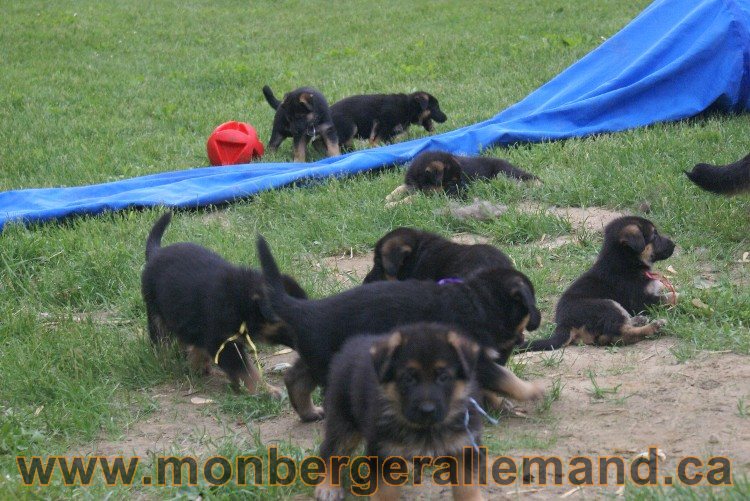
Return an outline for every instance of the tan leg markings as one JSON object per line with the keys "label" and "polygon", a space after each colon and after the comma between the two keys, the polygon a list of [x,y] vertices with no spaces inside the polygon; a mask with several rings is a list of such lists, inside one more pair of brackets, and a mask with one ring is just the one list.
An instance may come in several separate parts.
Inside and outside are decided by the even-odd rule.
{"label": "tan leg markings", "polygon": [[538,382],[526,382],[519,378],[512,372],[505,367],[499,366],[499,370],[503,373],[498,382],[498,389],[504,394],[518,401],[523,401],[534,400],[542,397],[545,392],[542,383]]}
{"label": "tan leg markings", "polygon": [[621,329],[622,340],[624,344],[630,344],[642,340],[645,336],[650,336],[658,332],[667,323],[665,319],[660,319],[646,325],[640,326],[635,326],[630,323],[624,324]]}

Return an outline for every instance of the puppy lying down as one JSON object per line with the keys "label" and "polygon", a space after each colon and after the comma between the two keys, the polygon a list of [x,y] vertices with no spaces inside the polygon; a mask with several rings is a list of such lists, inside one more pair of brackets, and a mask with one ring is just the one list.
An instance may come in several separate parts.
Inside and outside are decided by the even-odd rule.
{"label": "puppy lying down", "polygon": [[454,155],[443,151],[427,151],[416,156],[407,169],[405,176],[405,182],[385,198],[389,204],[409,202],[409,195],[416,191],[445,193],[449,195],[457,195],[473,180],[491,179],[501,175],[522,181],[539,181],[538,177],[519,168],[504,160],[498,158],[478,156],[474,157]]}

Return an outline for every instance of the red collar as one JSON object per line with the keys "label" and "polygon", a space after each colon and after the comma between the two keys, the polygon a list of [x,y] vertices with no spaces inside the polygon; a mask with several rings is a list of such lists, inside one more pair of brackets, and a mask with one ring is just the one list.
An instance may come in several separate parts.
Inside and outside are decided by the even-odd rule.
{"label": "red collar", "polygon": [[677,295],[676,290],[673,284],[663,275],[657,272],[651,270],[644,271],[645,278],[646,277],[651,280],[656,280],[662,283],[671,293],[668,300],[670,305],[675,306],[677,303]]}

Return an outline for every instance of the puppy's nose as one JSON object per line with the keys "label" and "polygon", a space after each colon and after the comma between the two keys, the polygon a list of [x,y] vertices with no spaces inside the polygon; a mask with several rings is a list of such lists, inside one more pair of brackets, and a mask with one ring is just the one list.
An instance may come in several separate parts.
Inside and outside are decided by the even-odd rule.
{"label": "puppy's nose", "polygon": [[423,401],[419,406],[419,410],[424,420],[430,420],[434,419],[437,413],[437,408],[436,404],[432,401]]}

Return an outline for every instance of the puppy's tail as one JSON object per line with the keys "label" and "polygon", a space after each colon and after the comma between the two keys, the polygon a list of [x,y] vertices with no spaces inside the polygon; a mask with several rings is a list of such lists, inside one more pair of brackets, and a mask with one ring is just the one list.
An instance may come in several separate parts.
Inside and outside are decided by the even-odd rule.
{"label": "puppy's tail", "polygon": [[153,256],[154,252],[161,247],[161,240],[164,233],[172,218],[172,212],[167,212],[154,224],[148,236],[146,244],[145,256],[147,261]]}
{"label": "puppy's tail", "polygon": [[283,278],[272,254],[267,242],[264,237],[259,235],[257,241],[257,248],[263,274],[266,282],[270,289],[270,294],[272,298],[277,298],[285,295],[286,291],[284,284]]}
{"label": "puppy's tail", "polygon": [[527,342],[518,349],[522,351],[545,351],[558,349],[571,343],[572,337],[570,331],[562,328],[558,327],[554,332],[550,338],[544,339],[539,339]]}
{"label": "puppy's tail", "polygon": [[685,171],[686,176],[694,183],[703,190],[722,195],[733,195],[743,192],[750,191],[750,154],[742,159],[732,164],[721,166],[715,166],[702,163],[695,165],[691,171]]}
{"label": "puppy's tail", "polygon": [[281,103],[274,95],[272,91],[268,85],[265,85],[262,89],[264,95],[269,105],[275,110],[279,107]]}

